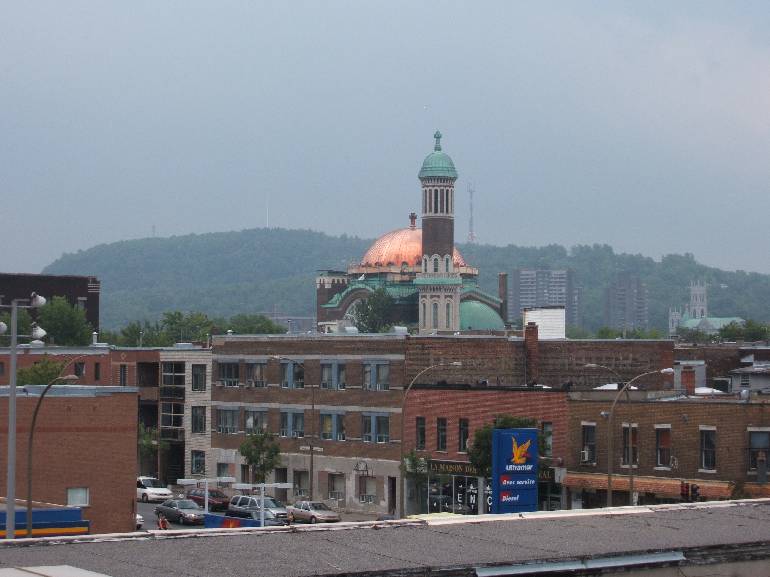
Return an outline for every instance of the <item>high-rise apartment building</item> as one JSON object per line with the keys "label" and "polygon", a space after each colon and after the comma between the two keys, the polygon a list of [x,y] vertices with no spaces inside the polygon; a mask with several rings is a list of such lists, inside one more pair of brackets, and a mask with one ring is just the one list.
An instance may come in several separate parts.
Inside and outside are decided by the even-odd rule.
{"label": "high-rise apartment building", "polygon": [[637,275],[619,275],[613,283],[608,286],[605,292],[605,326],[622,331],[646,330],[649,324],[648,313],[648,294],[646,286]]}
{"label": "high-rise apartment building", "polygon": [[508,291],[508,321],[516,324],[521,323],[523,309],[554,306],[565,306],[566,325],[575,326],[580,325],[579,310],[579,291],[575,278],[574,271],[570,269],[553,270],[543,269],[514,269],[510,281]]}

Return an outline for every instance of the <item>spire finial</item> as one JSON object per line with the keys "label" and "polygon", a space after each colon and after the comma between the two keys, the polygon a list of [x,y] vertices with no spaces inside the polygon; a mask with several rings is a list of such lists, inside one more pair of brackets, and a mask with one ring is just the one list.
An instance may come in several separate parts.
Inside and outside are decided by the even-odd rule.
{"label": "spire finial", "polygon": [[440,141],[442,137],[442,136],[441,132],[437,130],[434,134],[434,137],[436,141],[435,143],[434,150],[437,151],[441,151],[442,149]]}

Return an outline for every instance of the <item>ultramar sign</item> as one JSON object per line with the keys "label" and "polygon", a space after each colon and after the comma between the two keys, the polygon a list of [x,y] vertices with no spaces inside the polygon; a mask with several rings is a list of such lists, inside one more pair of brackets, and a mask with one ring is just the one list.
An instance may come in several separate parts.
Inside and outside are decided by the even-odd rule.
{"label": "ultramar sign", "polygon": [[538,429],[493,429],[492,474],[493,495],[491,513],[510,513],[536,511],[538,507]]}

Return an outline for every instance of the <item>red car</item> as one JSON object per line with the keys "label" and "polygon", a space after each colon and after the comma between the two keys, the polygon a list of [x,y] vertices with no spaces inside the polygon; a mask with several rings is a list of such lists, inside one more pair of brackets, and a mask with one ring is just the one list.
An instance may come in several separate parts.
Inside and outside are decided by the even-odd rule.
{"label": "red car", "polygon": [[[208,502],[209,511],[226,511],[228,507],[229,501],[228,497],[219,489],[209,489]],[[204,507],[205,495],[206,490],[198,488],[192,490],[187,493],[187,498],[193,501],[202,508]]]}

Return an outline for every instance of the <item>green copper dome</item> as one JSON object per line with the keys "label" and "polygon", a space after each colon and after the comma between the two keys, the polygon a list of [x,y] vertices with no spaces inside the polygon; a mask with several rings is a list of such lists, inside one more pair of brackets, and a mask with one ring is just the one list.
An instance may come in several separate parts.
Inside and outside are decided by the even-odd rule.
{"label": "green copper dome", "polygon": [[489,306],[484,303],[473,300],[465,300],[460,303],[460,330],[504,330],[505,326],[501,318],[497,312]]}
{"label": "green copper dome", "polygon": [[451,157],[442,151],[440,140],[442,137],[441,132],[437,131],[434,135],[435,141],[434,151],[425,158],[418,176],[419,179],[432,177],[457,178],[458,175],[453,163]]}

